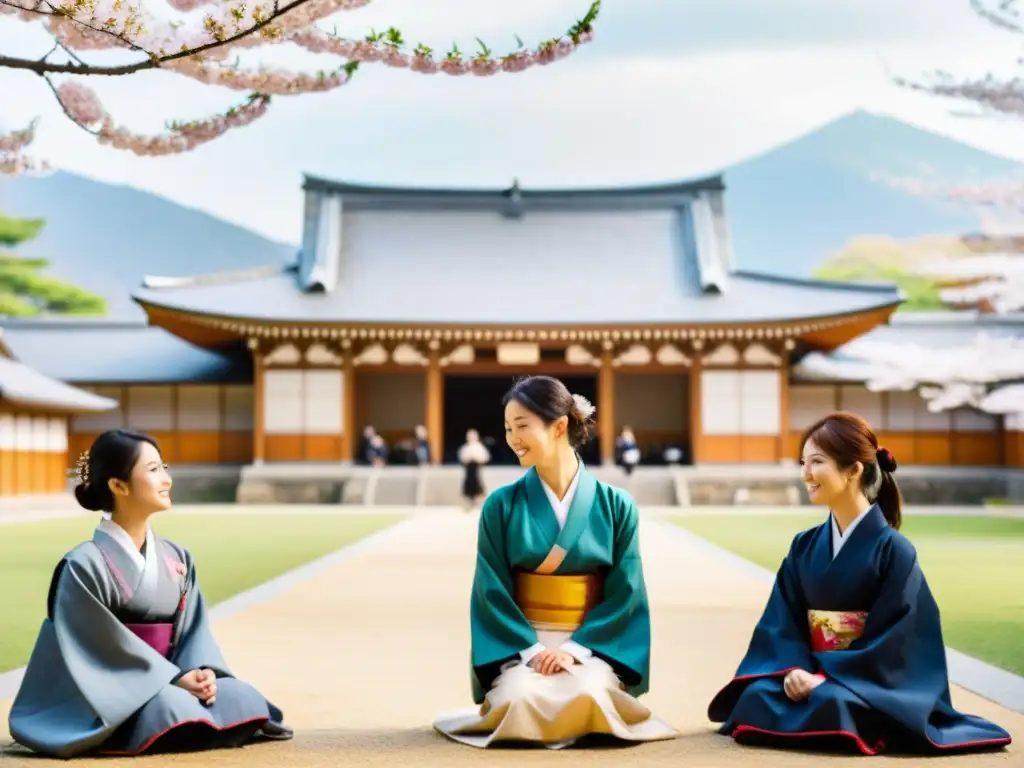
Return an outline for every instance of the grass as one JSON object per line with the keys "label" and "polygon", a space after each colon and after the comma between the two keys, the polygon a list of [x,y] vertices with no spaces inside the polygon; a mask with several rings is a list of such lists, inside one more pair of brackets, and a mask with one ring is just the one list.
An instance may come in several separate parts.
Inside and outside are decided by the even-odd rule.
{"label": "grass", "polygon": [[[1020,587],[1024,582],[1024,519],[976,516],[970,517],[914,515],[905,518],[901,530],[914,544],[927,579],[940,608],[946,645],[1014,673],[1024,675],[1024,595]],[[781,514],[777,515],[698,515],[674,518],[675,523],[775,573],[795,533],[818,524],[822,519],[821,514]]]}
{"label": "grass", "polygon": [[[172,515],[153,519],[155,532],[188,548],[196,559],[198,577],[208,604],[213,605],[358,540],[399,520],[401,516],[365,515],[264,514],[248,516],[212,512],[208,514]],[[40,624],[45,617],[47,588],[54,568],[63,554],[80,541],[90,539],[97,520],[91,516],[35,522],[0,525],[0,583],[8,588],[0,596],[0,673],[26,664]]]}

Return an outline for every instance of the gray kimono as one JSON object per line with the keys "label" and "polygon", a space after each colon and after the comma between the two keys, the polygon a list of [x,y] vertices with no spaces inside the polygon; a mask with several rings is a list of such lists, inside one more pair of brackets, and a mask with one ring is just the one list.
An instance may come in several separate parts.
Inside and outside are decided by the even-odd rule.
{"label": "gray kimono", "polygon": [[[288,730],[279,725],[283,714],[251,686],[233,677],[213,637],[191,554],[149,531],[141,554],[125,532],[109,520],[102,522],[92,538],[69,552],[56,567],[50,586],[47,612],[9,718],[9,733],[21,744],[44,755],[67,758],[87,753],[137,755],[145,752],[191,750],[241,745],[261,736],[279,737]],[[218,677],[214,703],[208,706],[175,683],[186,672],[197,668],[212,669]]]}

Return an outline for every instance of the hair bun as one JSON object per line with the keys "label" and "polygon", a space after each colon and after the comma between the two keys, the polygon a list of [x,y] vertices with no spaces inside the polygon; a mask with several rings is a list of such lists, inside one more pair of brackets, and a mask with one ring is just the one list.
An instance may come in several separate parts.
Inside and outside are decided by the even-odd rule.
{"label": "hair bun", "polygon": [[101,511],[103,506],[102,499],[98,498],[95,488],[90,483],[81,483],[74,487],[74,495],[80,506],[89,511]]}
{"label": "hair bun", "polygon": [[886,447],[879,447],[876,452],[876,459],[880,469],[886,472],[891,473],[895,472],[898,465],[892,453]]}

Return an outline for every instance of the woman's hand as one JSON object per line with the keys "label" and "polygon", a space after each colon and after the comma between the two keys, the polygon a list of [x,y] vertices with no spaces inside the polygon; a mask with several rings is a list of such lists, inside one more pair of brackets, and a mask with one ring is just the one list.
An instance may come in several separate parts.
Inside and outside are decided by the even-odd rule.
{"label": "woman's hand", "polygon": [[195,696],[206,705],[211,705],[215,702],[216,694],[216,675],[211,669],[194,669],[179,678],[176,684]]}
{"label": "woman's hand", "polygon": [[543,650],[531,659],[530,665],[534,670],[544,675],[552,675],[567,669],[575,664],[576,660],[572,655],[565,651],[559,650]]}
{"label": "woman's hand", "polygon": [[802,669],[794,669],[787,674],[784,679],[784,690],[788,698],[794,701],[801,701],[807,698],[814,689],[823,682],[825,678],[820,675],[814,675]]}

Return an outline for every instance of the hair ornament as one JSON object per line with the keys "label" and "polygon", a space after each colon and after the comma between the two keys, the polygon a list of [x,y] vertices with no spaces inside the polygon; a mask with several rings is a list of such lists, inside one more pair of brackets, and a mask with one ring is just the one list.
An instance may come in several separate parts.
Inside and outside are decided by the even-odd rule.
{"label": "hair ornament", "polygon": [[594,405],[582,395],[577,394],[573,394],[572,397],[574,404],[575,411],[581,419],[585,421],[595,413],[596,409]]}
{"label": "hair ornament", "polygon": [[886,472],[891,473],[896,471],[898,465],[893,455],[889,449],[880,446],[876,452],[876,459],[880,469]]}
{"label": "hair ornament", "polygon": [[83,486],[89,484],[89,471],[90,453],[87,449],[79,455],[74,469],[68,472],[68,477],[77,477],[79,481]]}

